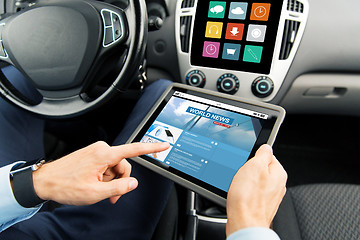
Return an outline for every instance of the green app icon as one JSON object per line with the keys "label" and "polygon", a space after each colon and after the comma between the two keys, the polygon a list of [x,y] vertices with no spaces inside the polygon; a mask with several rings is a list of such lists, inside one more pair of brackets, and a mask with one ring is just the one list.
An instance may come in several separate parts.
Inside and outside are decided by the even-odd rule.
{"label": "green app icon", "polygon": [[224,18],[225,14],[225,12],[226,2],[220,1],[210,1],[208,13],[208,17],[211,18]]}
{"label": "green app icon", "polygon": [[247,62],[260,63],[262,55],[263,47],[260,46],[246,45],[244,51],[243,61]]}

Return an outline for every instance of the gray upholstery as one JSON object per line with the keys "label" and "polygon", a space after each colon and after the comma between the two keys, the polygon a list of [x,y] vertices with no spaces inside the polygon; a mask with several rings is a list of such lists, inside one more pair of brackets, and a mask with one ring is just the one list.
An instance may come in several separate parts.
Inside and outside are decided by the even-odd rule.
{"label": "gray upholstery", "polygon": [[299,239],[306,240],[319,240],[323,239],[340,240],[360,240],[360,186],[343,184],[316,184],[314,185],[306,185],[289,188],[285,197],[274,220],[273,228],[279,235],[282,240],[295,240]]}

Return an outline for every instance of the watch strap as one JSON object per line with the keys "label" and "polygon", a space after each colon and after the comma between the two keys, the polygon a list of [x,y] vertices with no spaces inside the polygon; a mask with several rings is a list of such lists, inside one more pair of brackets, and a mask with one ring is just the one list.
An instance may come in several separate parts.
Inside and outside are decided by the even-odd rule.
{"label": "watch strap", "polygon": [[16,201],[22,206],[26,208],[31,208],[36,206],[44,202],[46,202],[45,201],[39,198],[35,191],[33,184],[33,171],[31,167],[28,167],[23,170],[15,172],[12,176],[12,181],[13,191]]}

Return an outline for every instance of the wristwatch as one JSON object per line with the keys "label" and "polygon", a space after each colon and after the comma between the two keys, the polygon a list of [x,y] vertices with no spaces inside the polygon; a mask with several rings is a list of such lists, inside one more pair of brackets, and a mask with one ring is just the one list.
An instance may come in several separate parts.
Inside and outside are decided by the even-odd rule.
{"label": "wristwatch", "polygon": [[10,178],[12,182],[12,187],[14,196],[18,203],[22,206],[26,208],[30,208],[38,206],[40,204],[45,202],[43,199],[39,198],[35,191],[33,183],[33,172],[39,169],[45,162],[45,160],[41,159],[40,160],[36,160],[15,166],[10,173]]}

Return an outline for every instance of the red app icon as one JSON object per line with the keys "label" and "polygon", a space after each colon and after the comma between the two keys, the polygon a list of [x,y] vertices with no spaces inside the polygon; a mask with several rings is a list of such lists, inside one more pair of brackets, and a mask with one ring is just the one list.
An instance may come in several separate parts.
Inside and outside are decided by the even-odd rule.
{"label": "red app icon", "polygon": [[225,39],[236,40],[242,40],[244,28],[244,24],[234,23],[228,23],[227,26],[226,34]]}

